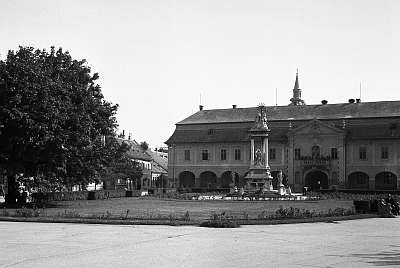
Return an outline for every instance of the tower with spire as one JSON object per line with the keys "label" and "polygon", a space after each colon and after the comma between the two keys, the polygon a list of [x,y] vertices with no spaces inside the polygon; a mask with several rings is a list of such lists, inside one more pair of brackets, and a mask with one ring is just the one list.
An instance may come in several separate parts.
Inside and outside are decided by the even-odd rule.
{"label": "tower with spire", "polygon": [[289,100],[292,102],[288,105],[305,105],[304,99],[303,101],[301,98],[301,89],[299,87],[298,74],[298,70],[297,68],[296,74],[296,78],[294,87],[293,92],[293,97]]}

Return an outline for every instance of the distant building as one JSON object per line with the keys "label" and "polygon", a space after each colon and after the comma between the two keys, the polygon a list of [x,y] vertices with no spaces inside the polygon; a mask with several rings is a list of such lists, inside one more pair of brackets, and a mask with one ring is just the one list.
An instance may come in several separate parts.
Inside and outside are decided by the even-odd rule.
{"label": "distant building", "polygon": [[[290,105],[284,106],[274,106],[266,107],[268,123],[270,129],[269,146],[269,161],[272,175],[275,179],[279,171],[283,171],[285,183],[291,186],[293,190],[300,191],[305,185],[313,190],[335,188],[382,190],[395,190],[400,188],[400,101],[361,102],[361,100],[350,99],[348,103],[329,104],[325,101],[318,105],[306,105],[302,97],[297,73]],[[251,154],[250,149],[249,130],[254,123],[258,107],[238,108],[234,105],[231,109],[204,110],[202,106],[198,112],[177,123],[175,131],[166,142],[168,146],[168,176],[172,185],[177,188],[189,188],[195,191],[205,189],[215,190],[227,188],[231,185],[243,186],[246,182],[244,178],[249,169]],[[260,148],[261,143],[256,141],[255,146]]]}
{"label": "distant building", "polygon": [[119,138],[118,138],[120,142],[124,142],[130,145],[130,149],[127,153],[130,158],[137,163],[142,169],[143,174],[139,181],[135,181],[128,178],[124,179],[118,179],[105,182],[104,188],[109,189],[126,189],[130,190],[137,189],[147,190],[157,188],[168,188],[168,182],[167,178],[168,174],[168,163],[167,150],[163,149],[159,151],[153,151],[148,148],[144,148],[130,136],[126,140],[124,134],[121,134]]}
{"label": "distant building", "polygon": [[159,154],[159,152],[156,152],[148,150],[148,152],[150,155],[152,159],[152,176],[151,187],[154,188],[169,188],[167,177],[168,177],[168,159]]}
{"label": "distant building", "polygon": [[132,180],[128,178],[124,179],[119,178],[114,180],[106,180],[104,183],[104,189],[126,189],[130,190],[139,189],[149,189],[151,186],[152,177],[151,173],[152,167],[152,159],[150,155],[141,147],[139,143],[134,140],[130,139],[130,136],[127,140],[123,137],[119,137],[119,141],[124,142],[130,145],[130,149],[127,153],[130,158],[134,161],[137,162],[142,169],[143,176],[137,181]]}

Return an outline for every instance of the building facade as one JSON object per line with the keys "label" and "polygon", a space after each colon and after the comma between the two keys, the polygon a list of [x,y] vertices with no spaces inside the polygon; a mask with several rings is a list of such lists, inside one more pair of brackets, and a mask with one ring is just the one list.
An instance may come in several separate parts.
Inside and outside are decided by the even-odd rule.
{"label": "building facade", "polygon": [[[276,178],[278,171],[283,170],[285,184],[290,185],[296,192],[307,186],[314,190],[334,188],[344,189],[385,190],[400,190],[400,101],[364,102],[350,99],[348,103],[328,104],[325,100],[319,105],[306,105],[302,98],[297,74],[292,98],[289,105],[266,107],[268,123],[271,130],[269,140],[269,162],[272,176]],[[249,129],[253,126],[258,107],[238,108],[234,105],[231,109],[204,110],[202,106],[198,112],[176,124],[176,129],[166,143],[168,147],[168,176],[171,187],[197,190],[208,189],[212,190],[225,189],[235,185],[240,187],[245,184],[245,176],[249,169],[251,156],[250,148]],[[256,149],[262,146],[260,141],[256,141]]]}

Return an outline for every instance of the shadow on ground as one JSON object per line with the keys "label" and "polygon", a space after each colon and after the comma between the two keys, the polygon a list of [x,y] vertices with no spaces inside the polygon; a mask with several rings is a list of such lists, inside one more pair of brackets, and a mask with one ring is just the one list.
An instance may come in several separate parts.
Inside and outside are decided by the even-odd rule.
{"label": "shadow on ground", "polygon": [[393,266],[400,267],[400,247],[398,246],[394,246],[398,248],[390,251],[383,251],[379,253],[373,254],[351,254],[351,256],[356,257],[358,257],[362,259],[367,263],[377,266]]}
{"label": "shadow on ground", "polygon": [[387,251],[383,251],[376,253],[365,253],[344,255],[340,257],[353,257],[358,258],[363,262],[376,266],[391,266],[400,267],[400,246],[395,245],[391,245],[392,248],[393,246],[393,250]]}

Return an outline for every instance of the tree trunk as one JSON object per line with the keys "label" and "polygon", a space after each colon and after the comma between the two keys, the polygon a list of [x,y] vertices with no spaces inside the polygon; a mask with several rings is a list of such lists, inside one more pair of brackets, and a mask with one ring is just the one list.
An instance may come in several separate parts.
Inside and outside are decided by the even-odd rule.
{"label": "tree trunk", "polygon": [[6,205],[14,205],[16,204],[16,200],[18,197],[18,189],[16,180],[16,176],[14,174],[12,175],[8,174],[7,176],[7,180],[8,188],[6,196],[5,194],[5,199]]}

